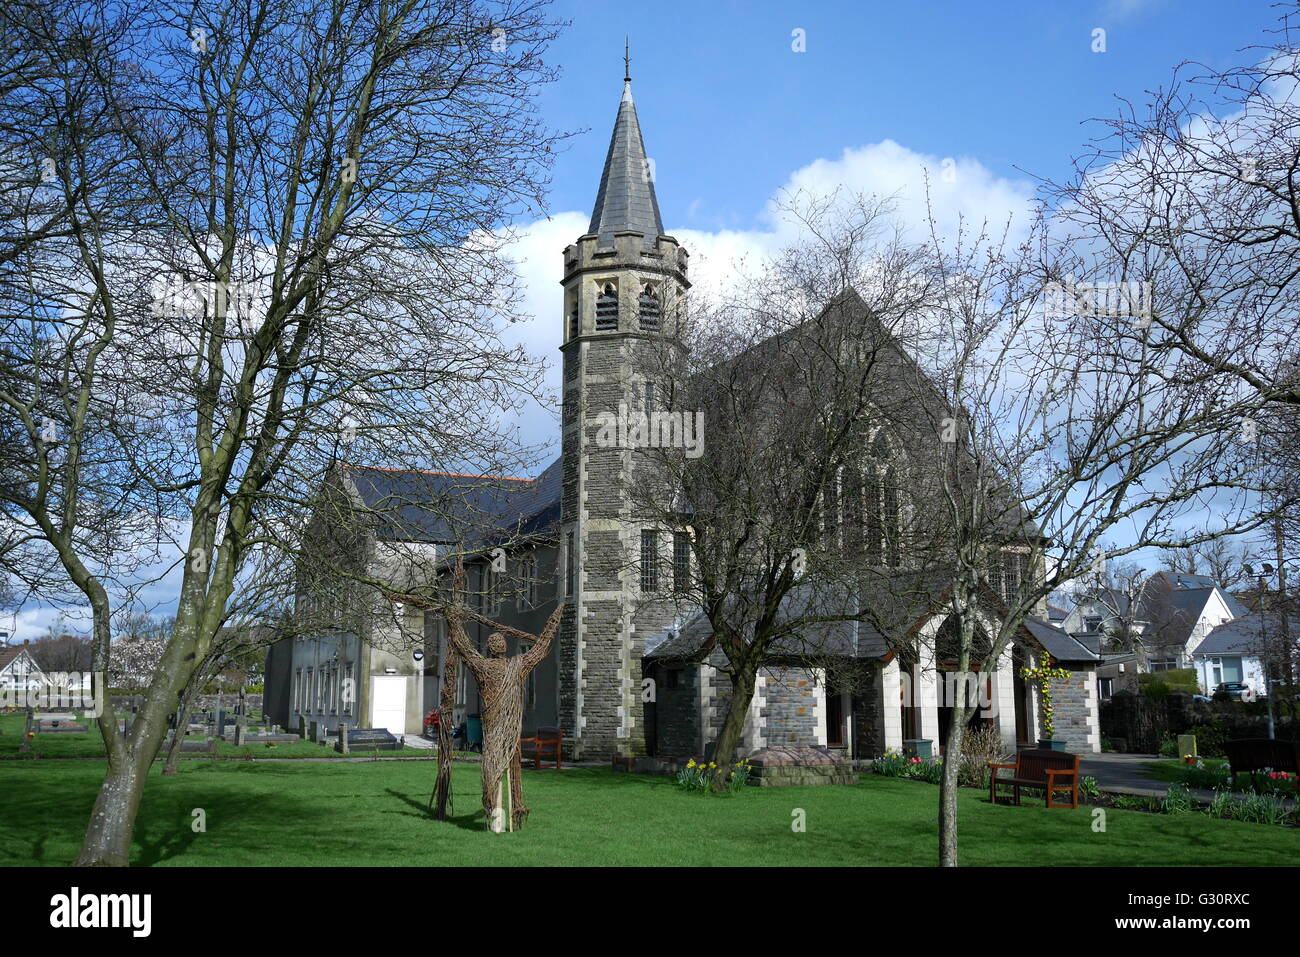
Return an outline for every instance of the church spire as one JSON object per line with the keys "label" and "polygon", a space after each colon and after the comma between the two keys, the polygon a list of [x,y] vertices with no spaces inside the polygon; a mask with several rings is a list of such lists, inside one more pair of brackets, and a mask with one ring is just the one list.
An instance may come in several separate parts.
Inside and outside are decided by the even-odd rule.
{"label": "church spire", "polygon": [[633,230],[644,234],[644,245],[654,247],[658,236],[664,232],[653,183],[653,169],[647,157],[631,90],[629,51],[625,40],[625,68],[624,87],[588,232],[599,236],[598,247],[605,248],[614,246],[614,233],[623,230]]}

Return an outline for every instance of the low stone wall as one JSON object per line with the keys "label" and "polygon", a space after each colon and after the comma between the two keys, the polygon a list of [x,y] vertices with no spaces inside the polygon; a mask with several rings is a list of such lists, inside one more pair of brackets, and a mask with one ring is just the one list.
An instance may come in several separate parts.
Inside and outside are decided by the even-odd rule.
{"label": "low stone wall", "polygon": [[[195,711],[213,710],[219,707],[224,709],[232,715],[239,699],[236,693],[231,692],[220,695],[199,695],[193,707]],[[116,695],[111,697],[111,702],[114,709],[121,712],[135,712],[143,703],[143,695]],[[263,708],[263,693],[245,695],[245,702],[248,710],[260,712]]]}

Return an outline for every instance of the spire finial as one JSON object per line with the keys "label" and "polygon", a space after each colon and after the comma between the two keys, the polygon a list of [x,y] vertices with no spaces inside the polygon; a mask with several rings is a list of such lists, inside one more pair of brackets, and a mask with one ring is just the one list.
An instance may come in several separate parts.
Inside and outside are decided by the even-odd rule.
{"label": "spire finial", "polygon": [[628,37],[625,35],[625,54],[624,58],[625,62],[625,82],[630,82],[630,58]]}

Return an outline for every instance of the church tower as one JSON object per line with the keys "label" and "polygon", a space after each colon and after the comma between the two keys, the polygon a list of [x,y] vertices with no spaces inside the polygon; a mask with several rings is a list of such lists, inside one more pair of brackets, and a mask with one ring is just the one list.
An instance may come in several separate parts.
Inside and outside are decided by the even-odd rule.
{"label": "church tower", "polygon": [[646,752],[646,732],[641,663],[646,638],[670,624],[673,614],[653,599],[670,588],[672,534],[641,517],[626,493],[636,469],[649,461],[619,429],[619,442],[609,443],[609,430],[598,440],[600,416],[647,413],[671,396],[670,383],[656,382],[646,370],[662,362],[648,355],[675,349],[687,280],[687,254],[672,236],[665,235],[655,193],[653,162],[647,157],[631,89],[630,71],[625,70],[623,91],[588,231],[563,252],[562,591],[567,607],[559,638],[560,719],[566,735],[587,759]]}

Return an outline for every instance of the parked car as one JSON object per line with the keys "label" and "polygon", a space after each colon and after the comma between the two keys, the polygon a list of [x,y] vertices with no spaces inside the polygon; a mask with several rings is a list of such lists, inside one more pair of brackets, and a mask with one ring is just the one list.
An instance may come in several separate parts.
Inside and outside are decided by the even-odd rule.
{"label": "parked car", "polygon": [[1248,685],[1240,682],[1227,682],[1218,684],[1214,691],[1215,696],[1224,695],[1229,700],[1243,701],[1252,698],[1251,690]]}
{"label": "parked car", "polygon": [[1202,702],[1209,703],[1212,699],[1207,696],[1199,694],[1192,694],[1192,700],[1196,702]]}

